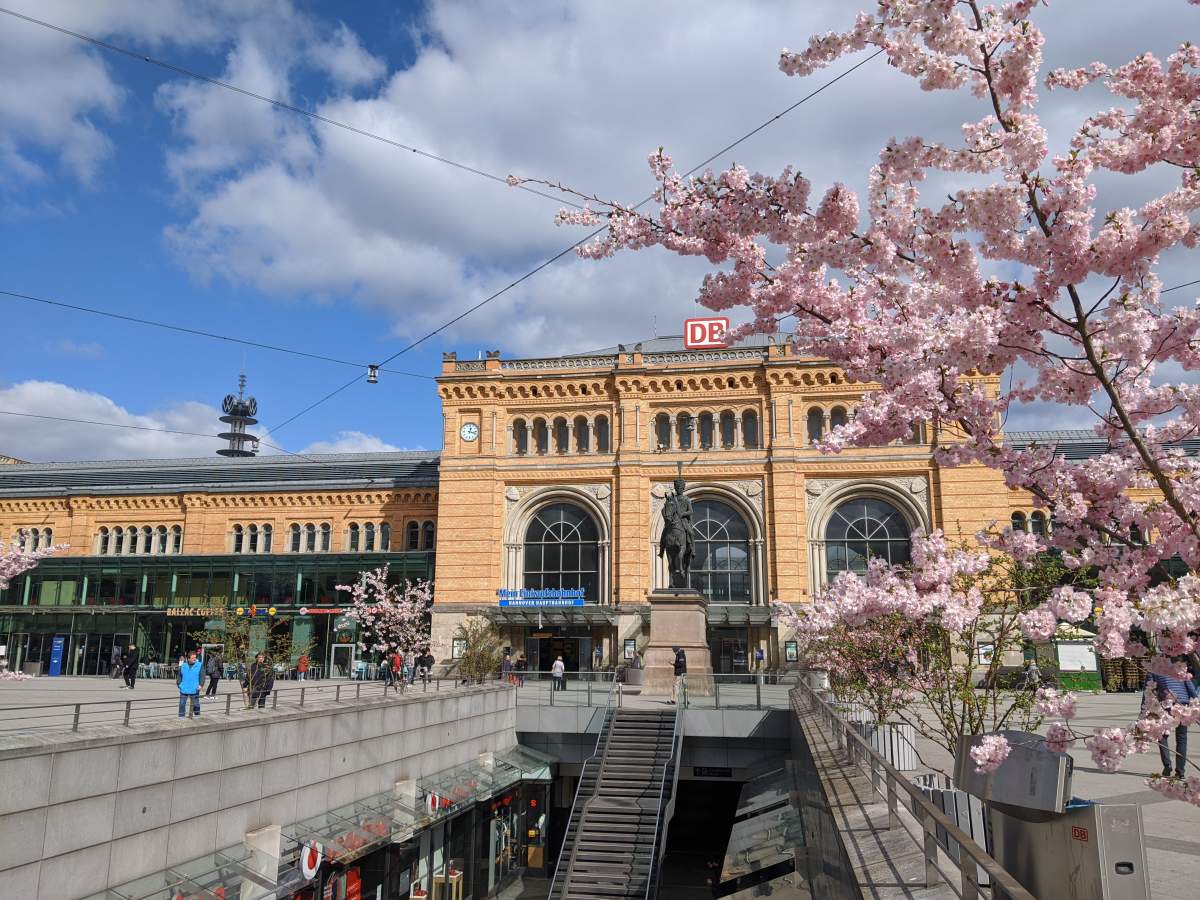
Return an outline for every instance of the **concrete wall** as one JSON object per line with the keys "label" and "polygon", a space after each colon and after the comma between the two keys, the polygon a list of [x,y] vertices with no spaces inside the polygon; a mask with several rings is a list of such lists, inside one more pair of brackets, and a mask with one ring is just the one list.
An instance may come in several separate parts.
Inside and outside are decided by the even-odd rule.
{"label": "concrete wall", "polygon": [[177,720],[134,727],[91,728],[86,735],[31,735],[5,741],[0,758],[0,895],[16,898],[78,898],[241,842],[246,832],[270,824],[287,825],[384,790],[403,777],[420,777],[516,743],[514,694],[509,688],[488,685],[467,691],[280,711],[253,712],[201,721]]}

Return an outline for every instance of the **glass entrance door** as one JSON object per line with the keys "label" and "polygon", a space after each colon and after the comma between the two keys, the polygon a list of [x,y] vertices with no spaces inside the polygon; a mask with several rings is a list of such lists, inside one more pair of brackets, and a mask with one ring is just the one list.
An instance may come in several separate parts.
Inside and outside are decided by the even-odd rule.
{"label": "glass entrance door", "polygon": [[332,644],[330,658],[330,677],[349,678],[353,674],[355,662],[355,644]]}

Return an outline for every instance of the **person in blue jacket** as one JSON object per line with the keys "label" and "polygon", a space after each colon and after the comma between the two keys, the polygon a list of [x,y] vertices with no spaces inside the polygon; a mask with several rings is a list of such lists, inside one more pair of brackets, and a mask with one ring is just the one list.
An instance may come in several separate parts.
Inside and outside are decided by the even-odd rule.
{"label": "person in blue jacket", "polygon": [[[1168,734],[1163,734],[1159,739],[1159,747],[1164,777],[1170,777],[1173,771],[1176,778],[1184,778],[1187,753],[1187,725],[1180,725],[1175,728],[1175,752],[1173,761],[1168,746]],[[1200,693],[1192,679],[1185,680],[1151,673],[1148,682],[1153,683],[1158,699],[1163,702],[1169,698],[1180,704],[1187,704],[1191,699],[1200,697]]]}
{"label": "person in blue jacket", "polygon": [[[180,664],[177,679],[177,683],[180,694],[178,712],[179,717],[185,717],[185,713],[196,717],[200,716],[201,712],[199,696],[200,688],[203,672],[203,665],[197,658],[196,652],[193,650],[188,653],[185,661]],[[191,711],[187,713],[187,708],[189,697],[191,704]]]}

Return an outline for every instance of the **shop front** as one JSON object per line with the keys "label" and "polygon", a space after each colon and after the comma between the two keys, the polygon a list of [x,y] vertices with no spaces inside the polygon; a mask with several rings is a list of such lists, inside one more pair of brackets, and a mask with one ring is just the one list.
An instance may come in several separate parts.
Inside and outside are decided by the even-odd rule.
{"label": "shop front", "polygon": [[[529,673],[548,673],[556,659],[561,656],[567,673],[583,672],[612,667],[618,617],[614,610],[606,606],[590,604],[566,608],[508,607],[483,607],[480,611],[496,625],[505,646],[511,649],[514,659],[524,654]],[[598,667],[595,652],[601,650],[600,663]]]}

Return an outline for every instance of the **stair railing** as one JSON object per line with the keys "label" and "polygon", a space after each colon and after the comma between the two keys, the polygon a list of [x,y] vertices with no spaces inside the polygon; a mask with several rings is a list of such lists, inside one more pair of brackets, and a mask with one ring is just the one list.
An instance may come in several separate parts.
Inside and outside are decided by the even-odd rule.
{"label": "stair railing", "polygon": [[[554,900],[565,893],[569,877],[569,871],[574,858],[579,832],[583,824],[584,804],[593,797],[599,789],[603,758],[606,754],[615,716],[613,701],[619,689],[614,678],[610,686],[601,726],[592,754],[584,761],[568,821],[568,827],[565,833],[548,895],[549,900]],[[567,850],[570,836],[570,819],[574,815],[577,808],[580,814],[576,827],[576,838],[571,849],[566,872],[564,872],[563,857]],[[583,785],[591,769],[595,770],[595,780],[589,796],[582,796]]]}
{"label": "stair railing", "polygon": [[[667,827],[673,815],[681,756],[683,732],[683,715],[676,709],[671,746],[671,754],[664,769],[655,823],[651,862],[648,876],[645,896],[646,900],[657,897],[659,879],[661,874],[661,861],[665,851],[667,836]],[[671,788],[668,793],[668,782]]]}

